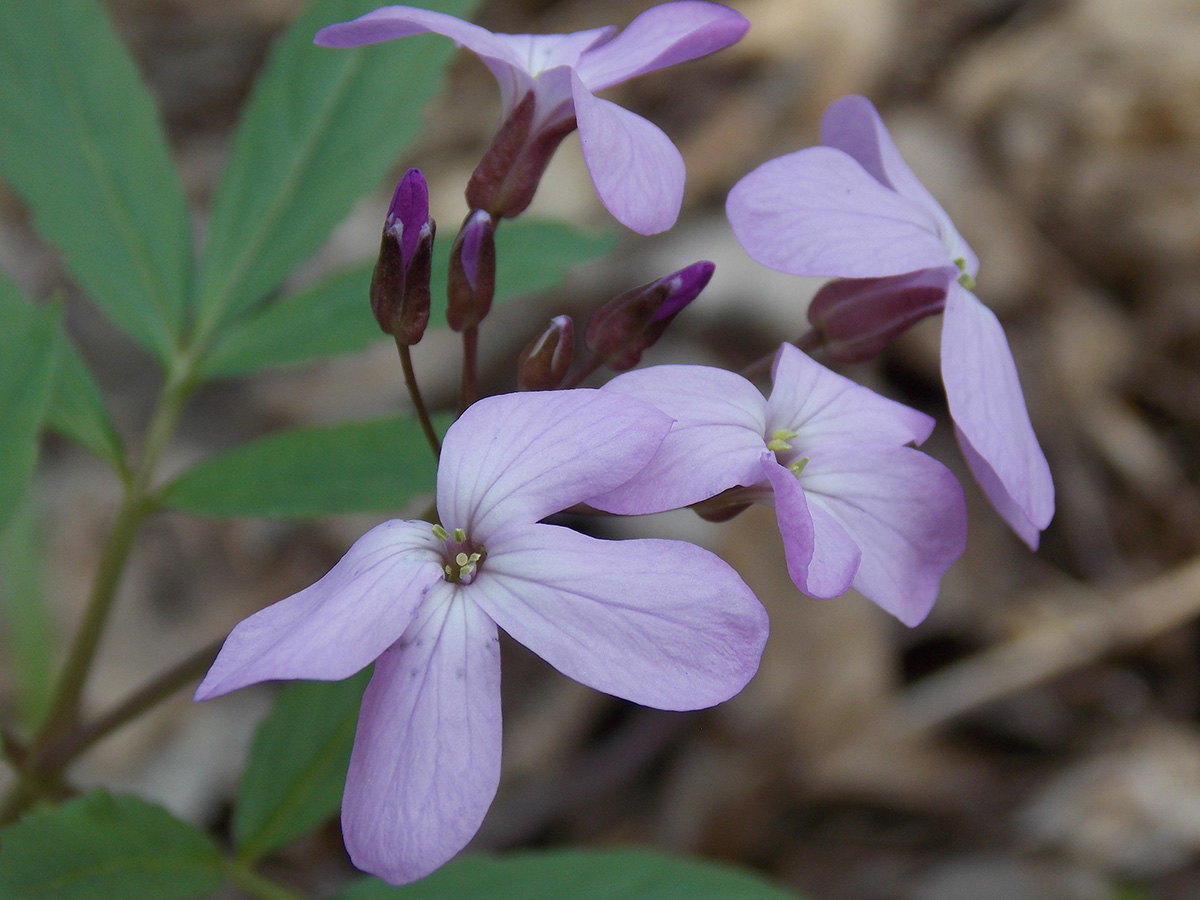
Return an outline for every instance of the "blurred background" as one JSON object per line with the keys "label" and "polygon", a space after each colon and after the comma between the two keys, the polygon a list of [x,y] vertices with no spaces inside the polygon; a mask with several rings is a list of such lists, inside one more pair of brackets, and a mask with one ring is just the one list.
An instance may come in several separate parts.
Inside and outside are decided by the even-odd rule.
{"label": "blurred background", "polygon": [[[624,232],[612,258],[578,273],[567,290],[498,308],[483,328],[483,363],[490,391],[512,390],[514,355],[555,313],[583,315],[610,296],[705,257],[718,265],[712,285],[644,359],[742,366],[805,330],[804,306],[818,284],[768,271],[746,258],[723,220],[724,195],[759,162],[817,142],[820,113],[839,95],[862,92],[874,100],[911,167],[943,204],[981,260],[978,294],[1004,321],[1036,429],[1055,475],[1059,510],[1035,556],[1010,533],[966,475],[950,431],[938,375],[939,320],[925,321],[874,362],[840,371],[937,417],[940,424],[926,448],[963,477],[971,511],[969,549],[946,577],[933,615],[910,631],[855,594],[825,602],[805,598],[788,581],[771,511],[757,508],[720,527],[683,513],[605,527],[612,536],[671,535],[703,543],[736,565],[772,613],[772,634],[759,675],[739,697],[715,710],[683,715],[637,708],[572,683],[511,641],[504,644],[505,778],[475,848],[636,843],[739,862],[820,900],[1164,900],[1200,897],[1200,326],[1200,1],[1179,0],[742,0],[752,31],[730,50],[613,88],[604,95],[654,120],[676,141],[689,167],[684,212],[674,230],[648,239]],[[352,515],[314,522],[212,521],[162,513],[143,529],[87,702],[102,709],[251,613],[317,579],[376,518]],[[107,0],[106,5],[158,98],[200,231],[237,113],[274,34],[297,13],[299,0]],[[94,748],[72,771],[75,782],[138,791],[190,819],[223,827],[249,736],[273,696],[268,686],[195,707],[183,695]],[[386,414],[407,404],[393,346],[384,341],[368,353],[206,388],[196,399],[167,460],[174,469],[280,427]],[[64,643],[77,618],[120,488],[107,469],[71,445],[48,442],[37,497],[46,548],[45,580]],[[445,241],[466,211],[461,192],[496,123],[497,89],[485,67],[461,54],[416,150],[396,165],[422,167]],[[155,364],[70,293],[69,319],[128,436],[139,434],[157,385]],[[646,0],[484,0],[477,21],[497,32],[561,32],[632,20]],[[37,298],[71,287],[55,254],[31,232],[24,207],[0,184],[0,266]],[[617,230],[594,196],[574,136],[561,147],[528,214]],[[317,892],[339,885],[349,870],[335,824],[269,863],[286,879]],[[311,264],[309,276],[374,254],[391,185],[379,185]],[[431,332],[413,355],[433,400],[452,398],[458,359],[454,336]]]}

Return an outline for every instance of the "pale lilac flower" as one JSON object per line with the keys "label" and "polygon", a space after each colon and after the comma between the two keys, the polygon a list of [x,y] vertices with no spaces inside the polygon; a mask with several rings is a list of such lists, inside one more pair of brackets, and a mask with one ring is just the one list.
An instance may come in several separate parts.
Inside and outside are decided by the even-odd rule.
{"label": "pale lilac flower", "polygon": [[354,864],[395,884],[422,878],[458,852],[476,832],[498,787],[501,745],[498,625],[564,673],[596,689],[659,709],[684,710],[714,705],[737,693],[755,672],[767,635],[766,613],[730,566],[692,544],[662,540],[602,541],[539,520],[593,495],[613,489],[646,464],[670,428],[670,419],[649,405],[614,393],[573,390],[488,397],[469,408],[446,434],[438,470],[437,507],[442,525],[394,519],[371,530],[318,583],[243,620],[232,632],[195,696],[201,700],[270,679],[342,680],[375,661],[374,673],[363,699],[342,807],[343,836]]}
{"label": "pale lilac flower", "polygon": [[852,587],[911,627],[925,618],[936,599],[940,578],[965,548],[966,512],[961,486],[945,466],[906,444],[922,442],[933,429],[933,420],[826,369],[791,345],[783,345],[775,359],[771,397],[765,398],[751,382],[726,370],[700,366],[658,366],[621,374],[602,388],[652,403],[677,421],[648,466],[619,488],[587,501],[597,508],[623,514],[650,513],[687,506],[718,496],[732,506],[756,501],[774,504],[790,577],[802,591],[816,597],[833,597]]}
{"label": "pale lilac flower", "polygon": [[769,161],[742,179],[729,194],[726,213],[737,237],[752,258],[772,268],[799,275],[873,280],[862,289],[876,295],[886,308],[889,283],[896,294],[938,286],[945,294],[942,340],[942,375],[960,446],[975,477],[998,512],[1029,545],[1035,548],[1054,511],[1054,490],[1049,468],[1032,428],[1010,350],[997,317],[971,293],[979,261],[938,204],[904,162],[871,102],[864,97],[850,96],[833,103],[821,121],[823,146],[809,148]]}
{"label": "pale lilac flower", "polygon": [[[503,134],[508,145],[503,171],[486,173],[491,204],[469,194],[470,204],[501,216],[512,216],[527,204],[553,149],[577,124],[585,163],[601,201],[620,222],[643,235],[663,231],[674,223],[681,205],[685,173],[682,157],[665,133],[645,119],[595,95],[598,91],[646,73],[711,53],[738,41],[750,26],[744,17],[725,6],[699,0],[685,0],[657,5],[635,18],[618,36],[613,26],[560,35],[515,35],[495,33],[443,13],[405,6],[386,6],[349,22],[329,26],[317,32],[316,43],[346,48],[430,31],[446,36],[478,55],[494,74],[500,86],[502,132],[527,96],[533,97],[532,108],[520,110],[521,128]],[[530,157],[517,165],[519,183],[503,189],[513,195],[497,200],[492,192],[520,157]]]}

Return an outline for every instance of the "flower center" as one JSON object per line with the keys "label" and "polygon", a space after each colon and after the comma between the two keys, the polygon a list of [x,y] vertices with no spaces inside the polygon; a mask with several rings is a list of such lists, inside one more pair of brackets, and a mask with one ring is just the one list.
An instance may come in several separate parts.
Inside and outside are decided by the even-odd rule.
{"label": "flower center", "polygon": [[452,534],[447,532],[440,524],[435,524],[432,529],[435,537],[444,542],[443,561],[444,580],[457,584],[470,584],[478,574],[479,565],[487,555],[484,547],[469,540],[463,528],[455,528]]}
{"label": "flower center", "polygon": [[772,433],[766,445],[768,449],[776,453],[778,462],[785,466],[798,478],[809,461],[809,457],[806,456],[787,464],[778,456],[781,452],[794,450],[790,440],[798,436],[798,432],[788,429],[778,429]]}

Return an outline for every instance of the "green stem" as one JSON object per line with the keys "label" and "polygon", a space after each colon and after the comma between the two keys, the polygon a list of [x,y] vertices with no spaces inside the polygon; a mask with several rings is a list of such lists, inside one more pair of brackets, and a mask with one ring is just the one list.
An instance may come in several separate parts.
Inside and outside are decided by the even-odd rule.
{"label": "green stem", "polygon": [[99,741],[201,676],[211,665],[223,642],[223,638],[206,646],[136,691],[110,711],[75,729],[45,749],[40,760],[41,768],[43,772],[59,772],[76,757]]}
{"label": "green stem", "polygon": [[440,457],[441,444],[421,394],[412,363],[409,345],[403,344],[397,337],[396,342],[399,353],[406,385],[422,428],[436,459]]}
{"label": "green stem", "polygon": [[305,895],[291,889],[232,860],[226,865],[226,876],[229,881],[260,900],[307,900]]}

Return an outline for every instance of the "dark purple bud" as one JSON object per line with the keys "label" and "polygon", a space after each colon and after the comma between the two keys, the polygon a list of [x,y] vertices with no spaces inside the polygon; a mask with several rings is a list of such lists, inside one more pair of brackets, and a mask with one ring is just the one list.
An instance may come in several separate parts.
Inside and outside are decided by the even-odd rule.
{"label": "dark purple bud", "polygon": [[452,247],[448,277],[448,295],[447,322],[453,330],[460,331],[476,325],[486,317],[494,295],[496,259],[494,238],[495,224],[490,214],[478,208],[468,215]]}
{"label": "dark purple bud", "polygon": [[563,315],[553,318],[545,330],[526,346],[518,358],[518,390],[551,390],[559,386],[566,376],[573,358],[573,322],[569,316]]}
{"label": "dark purple bud", "polygon": [[827,354],[833,360],[850,363],[862,362],[876,355],[910,327],[926,317],[944,311],[948,281],[954,277],[954,271],[940,268],[887,277],[835,280],[823,286],[810,303],[807,315]]}
{"label": "dark purple bud", "polygon": [[576,120],[573,115],[557,119],[533,132],[532,128],[536,105],[535,91],[530,90],[513,109],[499,127],[482,159],[472,175],[466,190],[466,197],[469,208],[487,210],[495,219],[515,217],[529,206],[550,159],[562,140],[576,128]]}
{"label": "dark purple bud", "polygon": [[621,294],[595,311],[589,319],[585,334],[587,348],[602,360],[606,366],[615,371],[623,371],[637,364],[643,352],[658,341],[674,317],[700,293],[710,280],[715,267],[712,262],[700,261],[662,279]]}
{"label": "dark purple bud", "polygon": [[406,345],[416,344],[420,340],[427,325],[430,312],[430,287],[432,248],[436,226],[429,214],[427,185],[419,169],[410,169],[397,185],[384,224],[379,255],[372,277],[370,295],[372,310],[382,330]]}

